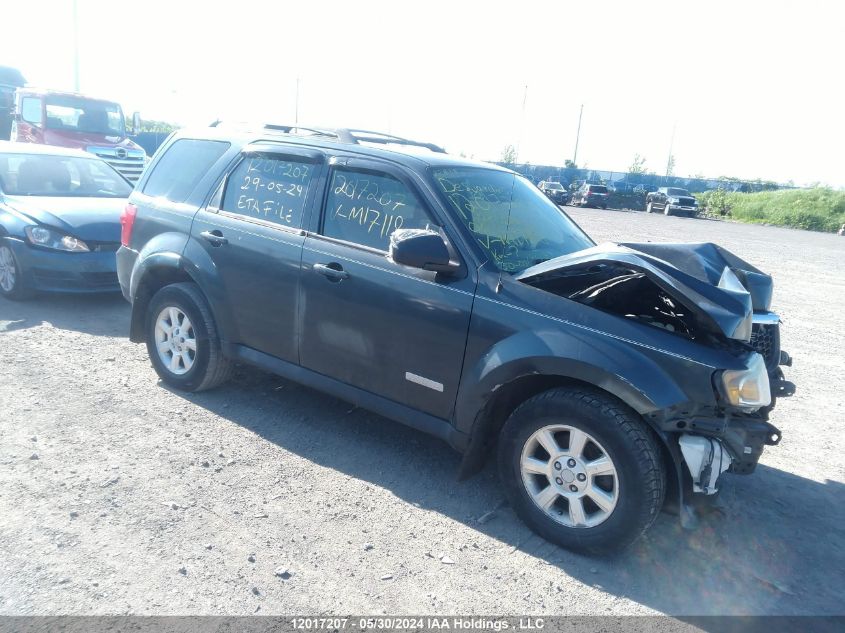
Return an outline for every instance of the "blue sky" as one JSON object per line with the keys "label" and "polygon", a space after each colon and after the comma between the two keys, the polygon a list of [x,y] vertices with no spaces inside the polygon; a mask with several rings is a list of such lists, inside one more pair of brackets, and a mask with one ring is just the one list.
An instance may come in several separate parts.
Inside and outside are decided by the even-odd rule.
{"label": "blue sky", "polygon": [[[677,174],[769,179],[845,186],[842,63],[844,10],[839,2],[614,2],[386,2],[261,2],[242,0],[236,3],[77,0],[81,91],[121,101],[126,111],[141,110],[142,116],[189,125],[220,119],[293,122],[299,78],[299,123],[369,128],[429,140],[480,159],[498,159],[507,144],[519,146],[519,158],[537,164],[560,164],[573,154],[579,107],[585,105],[577,162],[594,168],[625,170],[638,152],[658,174],[664,171],[673,130]],[[72,0],[30,0],[4,4],[0,64],[18,66],[33,84],[73,89]],[[32,29],[8,27],[33,22],[33,16],[51,16]]]}

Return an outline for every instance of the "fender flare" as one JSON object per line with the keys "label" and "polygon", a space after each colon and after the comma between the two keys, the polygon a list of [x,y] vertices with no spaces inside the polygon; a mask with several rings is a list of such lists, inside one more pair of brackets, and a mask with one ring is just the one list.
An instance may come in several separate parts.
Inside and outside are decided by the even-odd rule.
{"label": "fender flare", "polygon": [[502,392],[518,381],[532,377],[543,378],[560,383],[569,380],[590,385],[615,397],[641,415],[644,421],[666,444],[666,434],[654,425],[649,414],[687,402],[687,396],[660,364],[638,348],[609,340],[592,339],[587,346],[580,340],[577,333],[559,330],[522,331],[497,343],[472,367],[465,372],[462,389],[456,406],[454,422],[457,430],[465,437],[463,460],[459,477],[464,478],[477,470],[483,463],[489,449],[509,411],[492,411]]}

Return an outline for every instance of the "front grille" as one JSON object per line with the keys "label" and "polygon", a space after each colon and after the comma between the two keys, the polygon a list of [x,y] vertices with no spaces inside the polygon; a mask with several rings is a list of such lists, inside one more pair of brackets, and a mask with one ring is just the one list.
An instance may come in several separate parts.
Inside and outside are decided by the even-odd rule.
{"label": "front grille", "polygon": [[779,325],[775,324],[758,324],[753,324],[750,343],[754,350],[762,355],[765,361],[768,370],[773,371],[778,367],[780,356]]}
{"label": "front grille", "polygon": [[679,204],[682,206],[694,206],[695,204],[695,199],[691,197],[680,197],[679,200]]}
{"label": "front grille", "polygon": [[106,287],[113,286],[118,284],[118,278],[116,273],[112,272],[90,272],[81,274],[86,284],[91,287]]}
{"label": "front grille", "polygon": [[116,272],[90,272],[76,273],[59,270],[38,268],[33,268],[32,273],[36,281],[40,284],[55,287],[60,285],[75,288],[102,289],[115,287],[119,284]]}
{"label": "front grille", "polygon": [[91,242],[86,242],[89,247],[91,251],[98,252],[116,252],[120,246],[120,242]]}
{"label": "front grille", "polygon": [[[141,150],[126,150],[117,148],[101,147],[89,147],[88,151],[109,163],[113,167],[129,180],[134,183],[139,179],[143,171],[145,164],[145,153]],[[119,154],[126,153],[122,156]]]}

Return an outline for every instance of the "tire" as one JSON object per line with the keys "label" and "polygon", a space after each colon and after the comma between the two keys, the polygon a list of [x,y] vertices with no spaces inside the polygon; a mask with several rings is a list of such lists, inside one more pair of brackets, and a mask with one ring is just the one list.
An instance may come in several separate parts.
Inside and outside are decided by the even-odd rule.
{"label": "tire", "polygon": [[[507,497],[518,516],[533,530],[545,539],[572,551],[595,555],[609,555],[623,550],[639,538],[655,520],[663,504],[666,484],[666,474],[656,437],[634,411],[605,393],[586,388],[556,388],[535,396],[521,404],[506,421],[499,438],[498,455],[499,474]],[[579,439],[582,448],[570,454],[570,441]],[[552,452],[542,448],[552,437]],[[567,449],[559,448],[566,437]]]}
{"label": "tire", "polygon": [[664,207],[663,212],[665,216],[672,216],[672,213],[668,204],[667,203]]}
{"label": "tire", "polygon": [[177,283],[163,287],[153,296],[147,309],[146,326],[146,343],[149,355],[154,368],[164,383],[180,390],[194,392],[210,389],[230,378],[233,367],[231,362],[222,354],[218,332],[207,301],[195,283]]}
{"label": "tire", "polygon": [[32,293],[26,284],[25,274],[7,241],[0,239],[0,296],[12,300],[24,300],[31,297]]}
{"label": "tire", "polygon": [[602,205],[601,208],[602,210],[606,210],[607,209],[607,205]]}
{"label": "tire", "polygon": [[648,213],[652,213],[653,211],[653,204],[652,202],[648,202],[646,206],[646,212]]}

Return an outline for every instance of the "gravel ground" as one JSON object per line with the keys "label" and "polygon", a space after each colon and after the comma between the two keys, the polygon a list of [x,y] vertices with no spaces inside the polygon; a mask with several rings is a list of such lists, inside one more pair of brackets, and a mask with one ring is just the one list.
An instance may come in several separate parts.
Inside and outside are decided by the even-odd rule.
{"label": "gravel ground", "polygon": [[767,449],[754,476],[730,478],[724,492],[724,512],[705,516],[697,532],[682,531],[675,516],[662,515],[647,536],[626,554],[614,560],[593,560],[561,550],[532,535],[503,502],[492,467],[467,482],[455,481],[459,457],[441,442],[311,390],[249,368],[242,368],[233,383],[198,396],[173,392],[159,384],[142,347],[126,341],[129,306],[119,297],[86,298],[46,297],[24,303],[0,302],[0,614],[252,614],[303,613],[722,614],[843,614],[845,552],[845,448],[840,375],[845,364],[842,315],[845,311],[845,239],[833,235],[627,212],[570,210],[597,240],[715,241],[775,275],[775,310],[784,316],[783,344],[796,360],[788,375],[799,387],[795,397],[780,402],[772,421],[784,432],[781,446]]}

